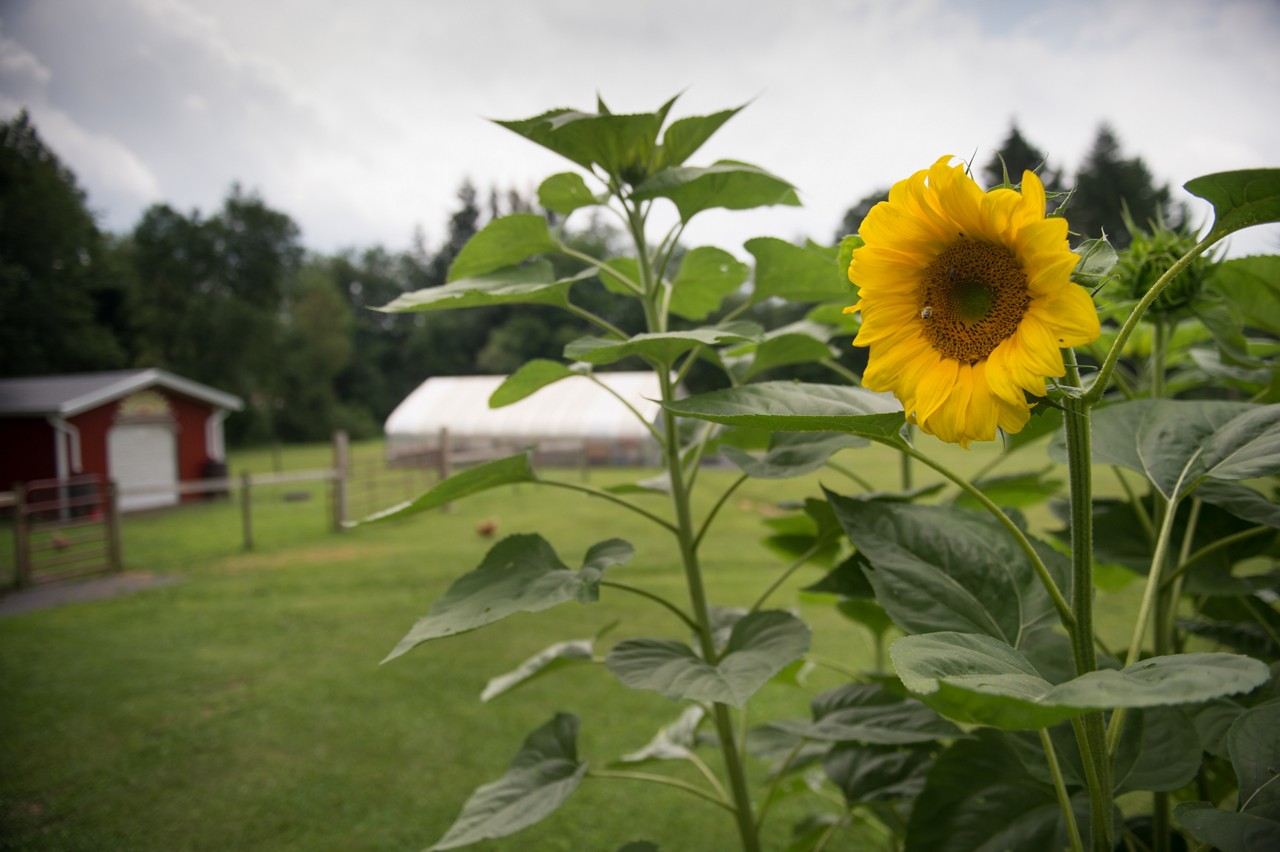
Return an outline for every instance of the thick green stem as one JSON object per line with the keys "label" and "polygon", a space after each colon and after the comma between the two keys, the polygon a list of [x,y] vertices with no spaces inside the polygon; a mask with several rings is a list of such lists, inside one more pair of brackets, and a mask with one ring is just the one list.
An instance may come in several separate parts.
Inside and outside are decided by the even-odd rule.
{"label": "thick green stem", "polygon": [[[703,659],[713,663],[717,657],[711,625],[709,608],[694,542],[695,536],[677,440],[676,417],[664,408],[666,462],[671,482],[678,541],[693,613],[698,626],[697,633]],[[720,745],[744,852],[759,852],[760,848],[750,795],[729,709],[725,704],[717,703],[712,706],[712,715]],[[663,402],[674,399],[673,388],[668,375],[660,374]]]}
{"label": "thick green stem", "polygon": [[[1090,430],[1090,403],[1085,400],[1066,398],[1064,402],[1065,426],[1070,494],[1072,570],[1071,602],[1074,624],[1069,631],[1077,676],[1097,671],[1097,660],[1094,640],[1093,603],[1092,493]],[[1103,714],[1095,711],[1086,715],[1073,724],[1089,784],[1092,846],[1095,852],[1111,852],[1114,844],[1114,785]]]}
{"label": "thick green stem", "polygon": [[[675,415],[664,407],[662,415],[664,460],[670,480],[676,535],[690,601],[690,610],[697,627],[695,631],[703,659],[714,665],[718,656],[711,625],[710,612],[697,552],[697,537],[692,518],[690,494],[680,453],[678,424]],[[722,754],[732,802],[731,809],[734,814],[744,852],[760,852],[760,843],[744,766],[729,707],[720,703],[714,703],[711,712]],[[644,217],[631,204],[626,206],[631,233],[637,252],[639,269],[644,295],[642,299],[647,327],[650,332],[665,332],[667,320],[661,288],[655,278],[644,235]],[[658,373],[662,403],[675,401],[675,383],[667,364]]]}

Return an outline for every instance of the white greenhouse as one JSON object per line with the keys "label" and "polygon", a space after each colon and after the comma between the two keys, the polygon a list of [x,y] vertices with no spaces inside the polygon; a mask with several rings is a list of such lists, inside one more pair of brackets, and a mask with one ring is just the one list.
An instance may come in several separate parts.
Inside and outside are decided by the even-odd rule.
{"label": "white greenhouse", "polygon": [[433,377],[423,382],[400,403],[385,421],[388,459],[393,463],[438,451],[446,441],[449,453],[463,459],[493,457],[537,446],[538,461],[544,464],[649,465],[657,463],[658,445],[646,424],[656,424],[660,413],[658,376],[651,372],[595,373],[595,379],[608,386],[607,390],[586,376],[575,375],[558,381],[511,405],[490,409],[489,398],[507,377],[499,375]]}

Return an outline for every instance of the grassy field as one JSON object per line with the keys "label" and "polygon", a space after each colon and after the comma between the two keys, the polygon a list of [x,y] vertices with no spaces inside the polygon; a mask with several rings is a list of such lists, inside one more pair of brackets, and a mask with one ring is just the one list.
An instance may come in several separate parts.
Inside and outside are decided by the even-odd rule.
{"label": "grassy field", "polygon": [[[616,578],[682,600],[685,594],[674,542],[643,520],[591,497],[535,486],[497,489],[427,516],[339,533],[331,531],[322,485],[312,485],[304,502],[265,489],[255,499],[255,551],[244,552],[235,502],[194,505],[125,520],[124,553],[128,570],[182,575],[182,582],[120,598],[0,618],[0,848],[33,850],[378,850],[426,848],[444,832],[473,788],[502,774],[526,734],[562,709],[582,716],[580,754],[598,767],[645,742],[680,709],[658,695],[622,688],[601,665],[572,668],[483,705],[477,699],[486,681],[555,641],[589,636],[616,619],[622,622],[604,644],[630,636],[684,636],[669,614],[644,600],[605,590],[601,603],[512,618],[481,631],[430,644],[383,667],[378,662],[457,576],[475,567],[493,542],[476,534],[477,524],[493,521],[500,535],[538,531],[572,567],[591,543],[617,535],[634,543],[638,556]],[[585,784],[557,814],[505,844],[473,847],[548,850],[615,849],[627,840],[649,839],[665,850],[733,848],[732,820],[709,805],[653,785],[601,778]],[[727,504],[704,552],[712,602],[747,606],[784,564],[757,544],[778,502],[816,494],[819,479],[837,490],[856,491],[853,485],[830,471],[800,480],[747,483]],[[797,608],[814,629],[814,653],[856,669],[873,665],[867,634],[842,620],[829,604],[800,596],[797,589],[822,575],[815,566],[798,572],[771,604]],[[836,682],[821,672],[804,688],[770,684],[752,706],[756,718],[806,715],[809,694]],[[236,454],[232,471],[326,466],[327,447]],[[896,486],[898,458],[874,449],[846,453],[841,460],[881,487]],[[803,810],[798,797],[784,801],[771,815],[766,846],[779,849]],[[700,513],[732,479],[729,471],[704,470],[700,484]],[[1127,594],[1101,601],[1102,622],[1123,630]],[[961,470],[975,470],[987,458],[940,445],[937,453]],[[596,471],[592,484],[630,481],[645,471]],[[1023,465],[1038,466],[1044,454],[1032,450]],[[639,498],[665,513],[664,497]],[[1049,524],[1047,511],[1035,510],[1033,525]]]}

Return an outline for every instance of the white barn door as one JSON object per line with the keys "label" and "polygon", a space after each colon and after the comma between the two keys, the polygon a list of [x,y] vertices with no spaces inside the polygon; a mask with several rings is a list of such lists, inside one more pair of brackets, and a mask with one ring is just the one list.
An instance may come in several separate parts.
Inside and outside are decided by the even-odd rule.
{"label": "white barn door", "polygon": [[172,426],[153,423],[124,424],[114,425],[108,433],[108,468],[120,491],[119,507],[124,512],[173,505],[179,500],[174,490],[130,494],[131,489],[161,486],[174,487],[178,481],[176,436]]}

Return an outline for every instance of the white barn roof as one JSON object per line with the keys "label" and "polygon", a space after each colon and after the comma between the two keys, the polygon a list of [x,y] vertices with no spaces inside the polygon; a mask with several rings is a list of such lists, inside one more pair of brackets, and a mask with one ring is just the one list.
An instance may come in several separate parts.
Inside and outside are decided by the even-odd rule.
{"label": "white barn roof", "polygon": [[[491,410],[487,400],[507,376],[431,377],[408,395],[384,421],[387,438],[433,438],[446,428],[451,436],[522,439],[527,438],[570,438],[604,440],[643,439],[651,437],[647,428],[615,397],[585,376],[574,376],[560,380],[509,406]],[[658,376],[651,372],[616,372],[595,374],[597,379],[612,388],[652,424],[661,412],[655,400],[661,396]]]}

